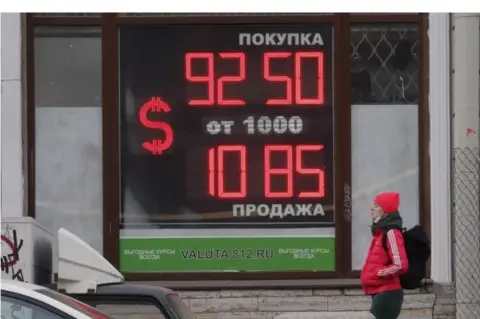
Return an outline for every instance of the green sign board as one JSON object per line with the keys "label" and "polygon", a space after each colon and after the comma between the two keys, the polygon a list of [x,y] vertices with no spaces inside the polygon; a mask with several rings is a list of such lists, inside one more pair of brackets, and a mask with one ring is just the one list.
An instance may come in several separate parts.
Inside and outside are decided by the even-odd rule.
{"label": "green sign board", "polygon": [[335,238],[331,237],[241,237],[205,238],[120,238],[120,271],[130,272],[207,271],[328,271],[335,269]]}

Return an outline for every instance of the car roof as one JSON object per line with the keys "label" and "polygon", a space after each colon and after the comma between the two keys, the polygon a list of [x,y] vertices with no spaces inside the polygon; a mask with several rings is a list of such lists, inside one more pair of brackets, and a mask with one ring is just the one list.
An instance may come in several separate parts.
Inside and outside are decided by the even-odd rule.
{"label": "car roof", "polygon": [[[113,294],[117,295],[132,294],[141,295],[145,296],[152,295],[163,298],[164,297],[171,294],[176,294],[176,292],[164,287],[152,285],[142,284],[128,283],[124,283],[114,284],[109,284],[101,285],[97,287],[97,291],[101,293]],[[49,289],[49,288],[29,283],[12,280],[2,279],[1,286],[3,290],[15,292],[21,292],[25,290],[31,291],[32,290],[36,290]]]}
{"label": "car roof", "polygon": [[48,288],[33,284],[29,283],[16,281],[12,280],[1,280],[1,286],[2,296],[4,292],[19,295],[25,296],[39,301],[47,304],[61,311],[62,311],[75,318],[90,318],[90,316],[83,313],[77,309],[66,303],[62,302],[42,293],[41,290],[49,290]]}
{"label": "car roof", "polygon": [[22,292],[25,290],[36,290],[45,289],[45,287],[40,286],[33,284],[30,283],[7,279],[2,279],[1,282],[1,286],[2,290],[10,291],[15,292]]}

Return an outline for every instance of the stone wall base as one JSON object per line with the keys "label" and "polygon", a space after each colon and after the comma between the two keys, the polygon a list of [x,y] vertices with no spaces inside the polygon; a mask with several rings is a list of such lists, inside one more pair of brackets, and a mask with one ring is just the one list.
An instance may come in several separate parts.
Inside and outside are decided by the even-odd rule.
{"label": "stone wall base", "polygon": [[[226,290],[210,292],[181,292],[182,297],[199,319],[238,319],[242,318],[257,319],[301,319],[332,318],[354,319],[373,318],[369,313],[371,302],[371,297],[365,296],[360,289],[306,289],[304,290],[234,290],[236,291]],[[406,293],[402,318],[432,319],[435,300],[435,294],[426,292],[415,291]]]}
{"label": "stone wall base", "polygon": [[[226,289],[218,291],[179,291],[180,295],[198,319],[332,319],[336,318],[347,319],[369,319],[373,318],[369,312],[371,297],[365,296],[360,289],[329,289],[267,290],[230,290]],[[400,318],[407,319],[455,319],[455,297],[453,285],[442,285],[434,284],[426,290],[406,291],[404,306]],[[124,318],[147,319],[160,319],[158,311],[149,306],[139,306],[132,307],[107,307],[100,309],[116,319]]]}
{"label": "stone wall base", "polygon": [[436,298],[434,305],[433,312],[433,319],[456,319],[456,305],[455,285],[454,283],[446,284],[439,284],[433,283],[431,291],[432,289],[434,293]]}

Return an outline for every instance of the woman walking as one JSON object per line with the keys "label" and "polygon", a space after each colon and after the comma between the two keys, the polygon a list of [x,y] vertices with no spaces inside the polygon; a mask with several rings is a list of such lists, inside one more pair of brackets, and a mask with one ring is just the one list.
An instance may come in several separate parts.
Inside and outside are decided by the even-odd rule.
{"label": "woman walking", "polygon": [[[398,211],[400,201],[398,192],[386,192],[376,196],[370,211],[373,222],[371,231],[373,236],[365,263],[361,272],[361,281],[365,293],[372,296],[372,300],[371,313],[378,319],[395,319],[399,316],[403,302],[404,295],[399,276],[407,271],[408,267],[408,262],[404,246],[403,236],[401,230],[403,226],[401,217]],[[385,235],[386,239],[386,245],[384,246],[383,239]]]}

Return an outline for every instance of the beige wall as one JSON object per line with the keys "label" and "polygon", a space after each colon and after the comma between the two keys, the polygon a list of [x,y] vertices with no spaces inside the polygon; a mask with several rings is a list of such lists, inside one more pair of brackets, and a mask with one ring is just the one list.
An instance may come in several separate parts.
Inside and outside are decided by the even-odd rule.
{"label": "beige wall", "polygon": [[24,182],[27,176],[23,174],[23,155],[22,130],[23,119],[22,115],[23,111],[23,87],[22,76],[23,72],[22,63],[22,41],[24,18],[22,14],[18,13],[1,13],[1,104],[1,210],[2,216],[15,217],[22,217],[24,214]]}

